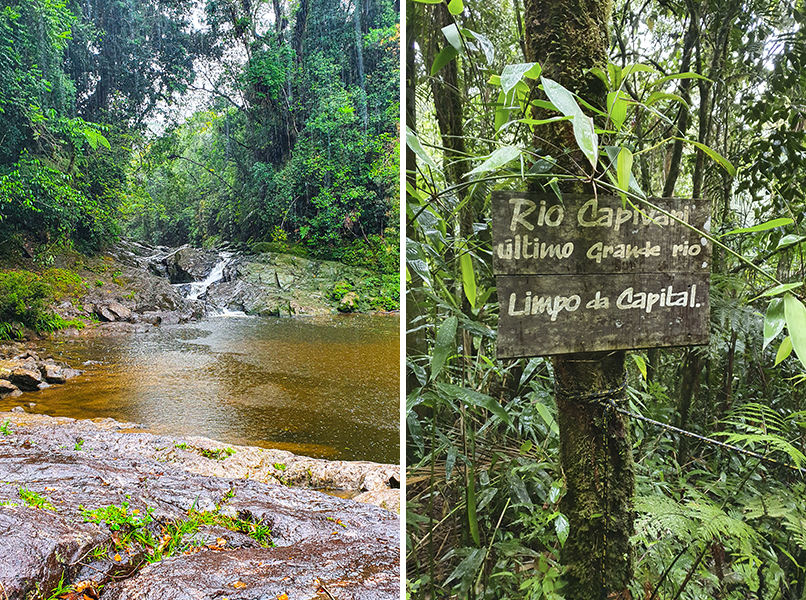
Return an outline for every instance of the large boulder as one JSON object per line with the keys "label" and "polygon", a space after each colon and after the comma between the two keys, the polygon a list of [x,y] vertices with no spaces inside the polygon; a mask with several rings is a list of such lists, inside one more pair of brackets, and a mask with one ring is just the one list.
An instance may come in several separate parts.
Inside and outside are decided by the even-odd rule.
{"label": "large boulder", "polygon": [[183,246],[163,259],[168,277],[172,283],[185,283],[204,280],[220,260],[218,253],[201,250],[187,246]]}
{"label": "large boulder", "polygon": [[12,369],[7,381],[9,381],[23,391],[35,391],[39,389],[39,385],[43,382],[41,374],[36,366],[31,364],[23,364]]}

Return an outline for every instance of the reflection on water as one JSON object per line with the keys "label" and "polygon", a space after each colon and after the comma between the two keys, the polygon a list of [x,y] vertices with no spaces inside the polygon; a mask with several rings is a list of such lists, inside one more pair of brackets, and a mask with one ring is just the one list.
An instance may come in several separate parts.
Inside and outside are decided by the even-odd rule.
{"label": "reflection on water", "polygon": [[[55,358],[87,371],[85,375],[64,385],[0,402],[1,409],[26,401],[38,403],[29,411],[78,418],[110,417],[139,423],[156,432],[179,435],[202,435],[233,444],[244,444],[287,449],[300,454],[331,459],[399,462],[399,321],[398,317],[334,316],[301,319],[215,318],[194,324],[162,328],[151,333],[102,338],[58,341],[47,346]],[[101,363],[80,366],[88,360]]]}

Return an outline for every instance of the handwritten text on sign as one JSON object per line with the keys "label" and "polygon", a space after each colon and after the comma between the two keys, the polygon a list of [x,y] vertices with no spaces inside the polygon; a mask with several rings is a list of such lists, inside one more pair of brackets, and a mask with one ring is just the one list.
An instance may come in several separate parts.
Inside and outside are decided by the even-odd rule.
{"label": "handwritten text on sign", "polygon": [[[705,237],[653,208],[625,206],[615,197],[564,196],[562,203],[555,197],[517,192],[497,192],[493,194],[493,259],[497,282],[500,311],[497,355],[503,358],[604,350],[703,344],[708,343],[709,281],[711,248]],[[651,201],[693,228],[709,229],[709,206],[702,201],[662,199]]]}

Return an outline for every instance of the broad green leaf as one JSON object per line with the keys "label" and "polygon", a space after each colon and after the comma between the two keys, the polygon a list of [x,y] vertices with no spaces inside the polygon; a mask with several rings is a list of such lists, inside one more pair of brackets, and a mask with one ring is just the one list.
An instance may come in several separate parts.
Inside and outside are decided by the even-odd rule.
{"label": "broad green leaf", "polygon": [[680,96],[675,94],[662,92],[653,92],[645,102],[646,105],[649,106],[659,101],[668,99],[669,100],[674,100],[688,107],[688,103]]}
{"label": "broad green leaf", "polygon": [[407,125],[406,127],[406,142],[408,147],[412,149],[418,157],[434,170],[439,170],[436,164],[423,148],[415,132],[411,130]]}
{"label": "broad green leaf", "polygon": [[[632,172],[633,156],[632,152],[627,148],[621,148],[621,149],[617,158],[617,181],[619,189],[623,192],[628,192],[630,187],[630,180]],[[626,201],[626,197],[624,193],[622,193],[622,199]]]}
{"label": "broad green leaf", "polygon": [[598,67],[594,67],[588,70],[588,71],[598,77],[602,82],[606,88],[610,89],[610,81],[607,73],[603,72],[605,71]]}
{"label": "broad green leaf", "polygon": [[464,292],[472,308],[476,309],[476,298],[477,292],[475,275],[472,262],[472,256],[467,252],[463,252],[460,257],[460,267],[462,278]]}
{"label": "broad green leaf", "polygon": [[430,379],[434,380],[441,371],[449,355],[453,352],[458,321],[457,316],[450,316],[444,320],[437,330],[434,349],[432,353],[431,370],[431,375]]}
{"label": "broad green leaf", "polygon": [[443,48],[435,58],[431,68],[431,76],[434,76],[438,72],[446,65],[457,57],[459,53],[457,49],[450,45]]}
{"label": "broad green leaf", "polygon": [[646,363],[644,359],[641,355],[632,353],[631,356],[645,381],[647,378],[647,367]]}
{"label": "broad green leaf", "polygon": [[781,249],[801,242],[806,241],[806,236],[797,235],[793,234],[787,234],[780,239],[776,249]]}
{"label": "broad green leaf", "polygon": [[[621,148],[616,146],[605,146],[604,149],[610,162],[613,164],[617,163]],[[640,187],[635,177],[631,172],[629,188],[632,193],[642,198],[646,198],[646,195]]]}
{"label": "broad green leaf", "polygon": [[573,117],[579,116],[584,117],[583,113],[572,93],[558,83],[552,80],[541,76],[541,81],[544,90],[547,96],[554,107],[566,116]]}
{"label": "broad green leaf", "polygon": [[415,2],[427,4],[439,4],[443,1],[441,0],[414,0]]}
{"label": "broad green leaf", "polygon": [[506,108],[506,95],[503,91],[499,92],[498,101],[496,106],[495,119],[495,127],[497,132],[501,130],[509,121],[511,110],[512,109]]}
{"label": "broad green leaf", "polygon": [[559,116],[546,119],[532,119],[528,118],[520,119],[517,122],[523,123],[532,126],[537,126],[559,121],[567,120],[571,120],[573,118],[564,116],[560,117]]}
{"label": "broad green leaf", "polygon": [[521,152],[520,148],[513,146],[505,146],[494,151],[483,163],[466,174],[466,177],[479,173],[491,171],[499,168],[520,156]]}
{"label": "broad green leaf", "polygon": [[443,394],[452,399],[457,399],[468,405],[486,409],[498,417],[507,424],[511,424],[511,418],[503,407],[492,397],[470,389],[460,387],[445,383],[437,382],[437,387]]}
{"label": "broad green leaf", "polygon": [[485,36],[479,33],[465,29],[463,31],[473,36],[479,44],[485,56],[487,63],[490,64],[494,61],[495,55],[495,51],[493,43]]}
{"label": "broad green leaf", "polygon": [[458,597],[465,597],[468,590],[472,584],[483,562],[486,555],[486,548],[473,548],[469,555],[465,557],[448,577],[445,581],[444,586],[455,580],[459,583],[459,592]]}
{"label": "broad green leaf", "polygon": [[624,67],[622,71],[622,79],[624,79],[630,75],[634,73],[641,72],[656,72],[656,69],[648,65],[640,63],[636,63],[634,64],[629,64]]}
{"label": "broad green leaf", "polygon": [[764,231],[778,227],[788,225],[794,222],[792,218],[780,218],[750,227],[736,229],[723,234],[719,237],[741,233],[746,233]]}
{"label": "broad green leaf", "polygon": [[551,431],[556,435],[559,435],[559,427],[556,421],[551,414],[546,406],[539,402],[534,405],[536,409],[545,423],[549,426]]}
{"label": "broad green leaf", "polygon": [[793,348],[791,339],[788,335],[782,342],[777,351],[774,366],[776,366],[788,357],[791,353]]}
{"label": "broad green leaf", "polygon": [[684,72],[663,77],[651,83],[652,86],[657,86],[672,80],[681,79],[689,79],[693,78],[707,81],[712,82],[710,79],[699,74],[692,72]]}
{"label": "broad green leaf", "polygon": [[450,0],[448,6],[448,10],[450,14],[455,16],[461,14],[464,8],[463,0]]}
{"label": "broad green leaf", "polygon": [[782,298],[775,298],[771,300],[765,315],[763,330],[763,349],[782,331],[786,323],[784,311],[784,304]]}
{"label": "broad green leaf", "polygon": [[527,454],[532,449],[534,445],[532,441],[531,440],[527,440],[520,446],[519,451],[520,454]]}
{"label": "broad green leaf", "polygon": [[406,250],[407,272],[409,268],[418,276],[419,276],[428,287],[433,287],[430,270],[426,258],[425,254],[419,242],[406,238]]}
{"label": "broad green leaf", "polygon": [[453,46],[456,50],[460,52],[463,50],[461,33],[455,23],[451,23],[451,24],[441,29],[443,34],[451,46]]}
{"label": "broad green leaf", "polygon": [[607,106],[609,117],[617,129],[621,129],[626,118],[628,108],[629,104],[626,100],[630,97],[623,92],[610,92],[607,96]]}
{"label": "broad green leaf", "polygon": [[758,296],[758,298],[765,297],[770,297],[780,295],[791,290],[802,286],[804,282],[795,282],[797,283],[782,284],[774,287]]}
{"label": "broad green leaf", "polygon": [[801,301],[788,292],[784,297],[785,316],[787,328],[792,345],[795,352],[805,369],[806,367],[806,308]]}
{"label": "broad green leaf", "polygon": [[507,93],[519,82],[523,79],[524,75],[532,69],[537,63],[518,63],[520,64],[506,65],[504,68],[501,75],[501,85],[504,92]]}
{"label": "broad green leaf", "polygon": [[730,162],[715,151],[709,147],[701,143],[681,138],[673,138],[693,145],[705,153],[719,164],[732,176],[736,176],[736,169]]}
{"label": "broad green leaf", "polygon": [[480,546],[480,541],[477,518],[475,490],[475,474],[472,468],[468,472],[467,495],[467,506],[468,522],[471,535],[476,546]]}
{"label": "broad green leaf", "polygon": [[573,120],[573,128],[576,141],[578,145],[588,159],[595,171],[598,160],[598,136],[595,131],[594,126],[593,119],[584,115],[583,117],[575,117]]}
{"label": "broad green leaf", "polygon": [[568,519],[560,512],[554,522],[556,532],[561,545],[563,546],[569,535],[570,529],[570,525]]}

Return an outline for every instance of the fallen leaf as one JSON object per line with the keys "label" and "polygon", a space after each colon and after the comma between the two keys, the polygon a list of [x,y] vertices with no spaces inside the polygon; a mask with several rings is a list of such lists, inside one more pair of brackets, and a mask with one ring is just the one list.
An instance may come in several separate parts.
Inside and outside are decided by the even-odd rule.
{"label": "fallen leaf", "polygon": [[289,600],[289,597],[284,592],[277,597],[277,600]]}
{"label": "fallen leaf", "polygon": [[122,558],[119,553],[116,553],[114,556],[114,561],[118,562],[122,561]]}
{"label": "fallen leaf", "polygon": [[247,584],[239,580],[234,583],[231,584],[233,588],[239,589],[247,587]]}

